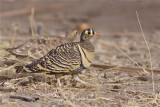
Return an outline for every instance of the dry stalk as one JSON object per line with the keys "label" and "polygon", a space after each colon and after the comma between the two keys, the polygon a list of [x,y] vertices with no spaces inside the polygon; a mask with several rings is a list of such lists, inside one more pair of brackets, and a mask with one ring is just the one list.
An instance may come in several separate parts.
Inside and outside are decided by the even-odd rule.
{"label": "dry stalk", "polygon": [[11,44],[12,46],[15,41],[16,33],[17,35],[18,25],[16,24],[11,25],[13,26],[13,36],[11,42]]}
{"label": "dry stalk", "polygon": [[151,69],[152,73],[151,71],[152,75],[152,86],[153,90],[152,90],[155,95],[155,87],[154,82],[153,69],[152,62],[152,58],[150,50],[150,48],[147,41],[143,31],[139,17],[137,10],[136,13],[138,21],[142,34],[143,37],[148,50],[149,54],[150,61]]}
{"label": "dry stalk", "polygon": [[36,36],[37,34],[37,29],[34,17],[34,8],[32,8],[31,11],[31,15],[29,16],[30,26],[32,36]]}
{"label": "dry stalk", "polygon": [[138,66],[146,73],[148,72],[134,60],[128,55],[124,52],[113,42],[113,45],[122,53],[126,56],[133,62]]}
{"label": "dry stalk", "polygon": [[[118,69],[116,70],[127,72],[132,72],[141,71],[145,71],[143,69],[139,68],[126,67],[122,67],[114,65],[110,65],[96,64],[92,63],[91,66],[92,67],[100,68],[105,69],[109,70],[107,71]],[[152,70],[156,73],[160,73],[160,70]],[[149,69],[144,69],[147,71],[151,72],[151,70]]]}
{"label": "dry stalk", "polygon": [[20,99],[24,101],[30,102],[34,101],[32,102],[39,100],[39,98],[37,97],[24,96],[18,95],[11,95],[10,98],[16,99]]}

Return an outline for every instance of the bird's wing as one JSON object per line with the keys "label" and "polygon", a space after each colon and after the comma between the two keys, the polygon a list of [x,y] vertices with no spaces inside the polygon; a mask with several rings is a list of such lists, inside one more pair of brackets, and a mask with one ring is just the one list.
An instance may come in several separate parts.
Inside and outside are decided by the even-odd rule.
{"label": "bird's wing", "polygon": [[38,59],[42,57],[46,54],[52,49],[54,49],[59,45],[63,43],[66,43],[67,42],[64,38],[56,36],[37,36],[39,37],[32,38],[25,42],[19,46],[15,48],[8,49],[9,52],[13,54],[18,56],[31,57],[35,59]]}
{"label": "bird's wing", "polygon": [[81,57],[77,44],[79,43],[67,43],[62,45],[61,45],[57,47],[58,48],[52,50],[47,54],[46,55],[35,62],[30,64],[26,66],[27,69],[34,72],[41,71],[58,72],[67,72],[65,73],[76,70],[80,65],[81,63]]}

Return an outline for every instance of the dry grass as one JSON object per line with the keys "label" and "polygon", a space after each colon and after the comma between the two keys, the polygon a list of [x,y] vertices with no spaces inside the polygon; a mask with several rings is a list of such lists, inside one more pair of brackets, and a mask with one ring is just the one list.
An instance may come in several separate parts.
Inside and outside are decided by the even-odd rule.
{"label": "dry grass", "polygon": [[153,90],[153,94],[155,94],[155,88],[154,83],[154,79],[153,74],[154,76],[153,71],[152,58],[150,49],[147,41],[143,31],[139,17],[137,10],[136,13],[138,21],[142,34],[143,37],[147,48],[149,53],[150,64],[152,72],[152,80]]}
{"label": "dry grass", "polygon": [[37,34],[37,29],[35,20],[34,15],[34,8],[32,8],[31,11],[31,15],[29,16],[30,26],[32,36],[36,36]]}

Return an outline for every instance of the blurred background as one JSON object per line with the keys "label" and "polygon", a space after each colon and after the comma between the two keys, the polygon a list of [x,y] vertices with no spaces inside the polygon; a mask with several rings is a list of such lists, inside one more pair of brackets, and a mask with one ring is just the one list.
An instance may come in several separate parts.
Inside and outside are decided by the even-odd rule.
{"label": "blurred background", "polygon": [[[17,24],[19,28],[19,31],[23,31],[26,32],[30,25],[29,24],[29,16],[31,13],[31,8],[35,8],[35,19],[36,23],[40,23],[43,24],[44,29],[52,33],[52,31],[57,30],[74,28],[75,27],[77,23],[82,23],[82,22],[86,23],[90,25],[98,32],[104,33],[113,32],[140,32],[136,16],[136,10],[138,11],[144,31],[147,32],[160,29],[160,1],[158,0],[119,0],[115,1],[111,0],[44,0],[1,0],[0,10],[1,16],[1,29],[4,28],[11,28],[12,24]],[[10,15],[6,15],[6,12],[10,12]]]}
{"label": "blurred background", "polygon": [[[128,54],[142,65],[149,66],[148,53],[145,43],[143,39],[136,15],[136,11],[138,12],[142,27],[150,44],[152,48],[151,52],[154,54],[153,59],[154,66],[159,68],[160,62],[157,58],[158,53],[157,48],[159,49],[160,39],[159,33],[160,29],[160,0],[117,0],[119,1],[108,0],[48,0],[1,0],[0,7],[0,13],[1,21],[0,25],[1,47],[3,48],[14,47],[27,40],[31,37],[30,26],[35,24],[40,33],[44,35],[48,34],[53,35],[59,35],[63,36],[67,29],[73,29],[77,28],[77,25],[84,23],[97,32],[101,34],[101,37],[97,38],[94,42],[96,48],[96,52],[95,61],[105,63],[109,63],[119,65],[123,65],[124,60],[129,62],[124,65],[130,66],[135,66],[132,61],[128,60],[124,55],[116,49],[112,42],[115,42],[122,49]],[[32,20],[28,18],[31,16]]]}

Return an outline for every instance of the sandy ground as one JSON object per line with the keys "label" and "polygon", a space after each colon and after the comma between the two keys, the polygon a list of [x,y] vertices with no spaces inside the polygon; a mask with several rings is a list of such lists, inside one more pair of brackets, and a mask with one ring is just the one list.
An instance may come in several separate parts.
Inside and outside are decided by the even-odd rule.
{"label": "sandy ground", "polygon": [[[72,1],[53,1],[49,0],[45,1],[11,0],[2,0],[0,6],[0,13],[13,10],[18,10],[24,8],[49,6],[50,5],[58,5],[62,3],[72,3],[72,5],[55,11],[51,11],[35,13],[35,17],[36,23],[40,23],[43,27],[42,34],[57,34],[63,35],[66,30],[74,28],[79,23],[83,22],[89,24],[97,32],[101,34],[101,37],[95,38],[93,41],[96,51],[94,62],[96,64],[116,65],[117,67],[106,69],[91,67],[89,68],[80,75],[80,78],[94,85],[94,87],[85,86],[73,80],[71,76],[64,76],[61,80],[63,85],[62,88],[58,88],[54,75],[35,74],[34,76],[30,75],[26,75],[18,76],[13,69],[8,66],[3,65],[2,60],[4,60],[3,48],[15,47],[32,36],[29,32],[29,14],[19,16],[3,18],[0,19],[1,53],[0,60],[1,60],[0,97],[0,105],[6,107],[58,107],[69,106],[82,107],[80,106],[113,107],[130,106],[143,107],[160,106],[160,72],[155,72],[153,76],[154,77],[154,81],[152,81],[152,77],[151,73],[147,73],[137,70],[132,70],[132,72],[121,69],[118,67],[127,67],[140,68],[132,61],[116,48],[116,46],[129,56],[141,66],[147,69],[151,69],[149,53],[139,27],[136,15],[136,10],[138,11],[140,20],[144,31],[147,42],[149,45],[152,57],[152,61],[153,69],[158,70],[160,69],[160,62],[159,58],[160,48],[160,1],[156,0],[152,1],[148,0],[134,0],[130,1],[124,0],[115,1],[111,0],[103,1],[105,0],[83,1],[84,0],[74,2]],[[33,101],[28,101],[21,99],[9,98],[13,96],[24,96]],[[154,82],[154,93],[153,90],[153,82]]]}

